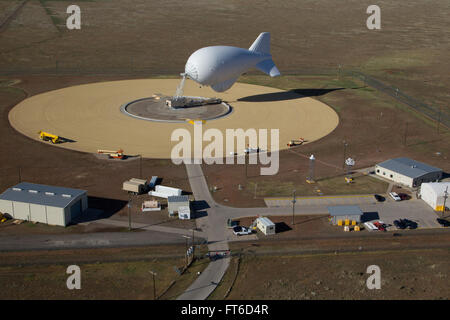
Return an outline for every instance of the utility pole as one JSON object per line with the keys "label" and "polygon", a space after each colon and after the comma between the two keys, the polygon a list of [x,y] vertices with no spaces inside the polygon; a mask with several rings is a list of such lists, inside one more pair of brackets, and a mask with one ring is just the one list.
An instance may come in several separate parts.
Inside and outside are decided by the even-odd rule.
{"label": "utility pole", "polygon": [[129,227],[129,231],[131,231],[132,230],[131,225],[131,203],[132,199],[131,197],[131,193],[129,193],[128,211],[128,217]]}
{"label": "utility pole", "polygon": [[448,186],[447,186],[445,191],[444,194],[443,212],[443,216],[445,215],[446,207],[446,201],[448,197]]}
{"label": "utility pole", "polygon": [[184,237],[186,241],[185,242],[185,266],[187,269],[188,263],[188,239],[190,239],[190,237],[183,235],[183,237]]}
{"label": "utility pole", "polygon": [[156,291],[155,280],[155,276],[158,274],[153,271],[148,271],[152,274],[153,282],[153,300],[156,300]]}
{"label": "utility pole", "polygon": [[21,167],[19,167],[18,170],[19,183],[23,182],[22,181]]}
{"label": "utility pole", "polygon": [[195,257],[195,236],[194,234],[195,230],[193,227],[192,232],[192,246],[193,252],[192,250],[193,260]]}
{"label": "utility pole", "polygon": [[342,153],[344,153],[343,164],[343,169],[345,169],[345,164],[347,149],[348,144],[344,139],[343,144],[344,148],[344,152]]}
{"label": "utility pole", "polygon": [[248,174],[248,166],[249,156],[249,152],[246,152],[245,155],[245,176],[247,180]]}
{"label": "utility pole", "polygon": [[294,228],[294,223],[295,223],[294,219],[295,215],[295,211],[296,195],[296,191],[294,188],[293,192],[292,209],[292,225]]}
{"label": "utility pole", "polygon": [[408,122],[406,122],[404,136],[403,142],[404,146],[406,146],[407,136],[408,126]]}
{"label": "utility pole", "polygon": [[139,163],[139,176],[141,180],[143,178],[142,173],[142,155],[139,155],[140,158]]}
{"label": "utility pole", "polygon": [[442,113],[442,105],[439,109],[438,119],[437,128],[437,133],[439,134],[440,132],[441,115]]}

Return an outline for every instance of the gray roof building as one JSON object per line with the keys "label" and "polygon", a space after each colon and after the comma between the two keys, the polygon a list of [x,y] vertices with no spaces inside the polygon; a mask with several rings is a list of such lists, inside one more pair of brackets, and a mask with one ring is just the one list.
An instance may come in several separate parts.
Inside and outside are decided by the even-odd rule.
{"label": "gray roof building", "polygon": [[5,200],[29,203],[54,207],[64,208],[68,206],[69,204],[80,196],[87,192],[84,190],[52,186],[22,182],[0,194],[0,200]]}
{"label": "gray roof building", "polygon": [[186,195],[183,195],[179,196],[170,196],[166,199],[168,199],[168,202],[173,202],[171,203],[180,202],[187,202],[189,201],[189,197]]}
{"label": "gray roof building", "polygon": [[328,207],[328,210],[331,216],[338,216],[357,215],[363,215],[363,213],[359,207],[360,206],[352,206],[348,205],[350,206],[334,206]]}
{"label": "gray roof building", "polygon": [[88,207],[87,191],[83,190],[22,182],[0,194],[0,212],[1,212],[15,219],[44,223],[54,225],[66,226],[74,221],[74,219],[82,214]]}
{"label": "gray roof building", "polygon": [[340,219],[342,221],[348,220],[355,221],[358,223],[361,222],[361,218],[363,214],[363,213],[359,207],[360,206],[353,206],[349,205],[347,206],[332,206],[328,207],[328,210],[331,217],[331,222],[336,225]]}
{"label": "gray roof building", "polygon": [[401,157],[403,158],[398,158],[387,160],[378,164],[379,166],[398,173],[411,178],[417,178],[429,173],[442,172],[442,169],[435,167],[429,165],[406,157]]}
{"label": "gray roof building", "polygon": [[428,182],[439,181],[442,177],[443,172],[442,169],[408,158],[403,157],[389,160],[380,163],[375,166],[375,173],[384,178],[413,188],[420,186],[424,182]]}

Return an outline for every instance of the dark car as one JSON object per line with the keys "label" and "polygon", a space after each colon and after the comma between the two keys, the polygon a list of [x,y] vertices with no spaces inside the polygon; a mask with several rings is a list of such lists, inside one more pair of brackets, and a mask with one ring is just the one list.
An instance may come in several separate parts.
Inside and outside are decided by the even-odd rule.
{"label": "dark car", "polygon": [[402,219],[398,220],[393,221],[394,224],[397,229],[404,229],[406,228],[406,224],[404,223]]}
{"label": "dark car", "polygon": [[407,229],[405,228],[411,229],[415,229],[419,226],[418,225],[416,222],[406,219],[401,219],[393,221],[394,224],[397,229]]}
{"label": "dark car", "polygon": [[407,219],[403,219],[404,223],[405,223],[407,228],[412,229],[416,229],[418,226],[419,225],[415,222]]}
{"label": "dark car", "polygon": [[380,195],[376,194],[374,195],[375,199],[379,202],[381,202],[385,201],[385,197],[384,197]]}
{"label": "dark car", "polygon": [[444,227],[448,227],[450,226],[450,222],[447,220],[439,218],[436,219],[439,224]]}
{"label": "dark car", "polygon": [[407,194],[403,193],[399,193],[398,196],[399,196],[401,200],[407,200],[411,199],[411,196]]}

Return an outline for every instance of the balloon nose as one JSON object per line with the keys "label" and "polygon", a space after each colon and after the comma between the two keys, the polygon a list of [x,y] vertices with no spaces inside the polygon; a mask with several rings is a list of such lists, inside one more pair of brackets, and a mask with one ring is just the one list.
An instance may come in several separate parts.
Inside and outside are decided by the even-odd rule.
{"label": "balloon nose", "polygon": [[189,60],[186,64],[185,69],[185,73],[193,80],[198,80],[198,70],[195,64],[194,64],[190,61]]}

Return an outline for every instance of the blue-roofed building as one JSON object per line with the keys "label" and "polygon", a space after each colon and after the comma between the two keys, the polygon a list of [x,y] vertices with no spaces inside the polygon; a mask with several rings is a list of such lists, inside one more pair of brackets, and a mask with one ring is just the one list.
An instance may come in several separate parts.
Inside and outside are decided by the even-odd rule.
{"label": "blue-roofed building", "polygon": [[0,212],[8,215],[15,219],[44,223],[54,225],[67,226],[75,218],[88,208],[87,192],[84,190],[22,182],[13,187],[9,188],[0,195]]}
{"label": "blue-roofed building", "polygon": [[375,166],[375,173],[382,177],[395,182],[412,188],[419,187],[424,182],[437,182],[442,178],[443,170],[409,158],[403,157],[388,160],[380,163]]}

